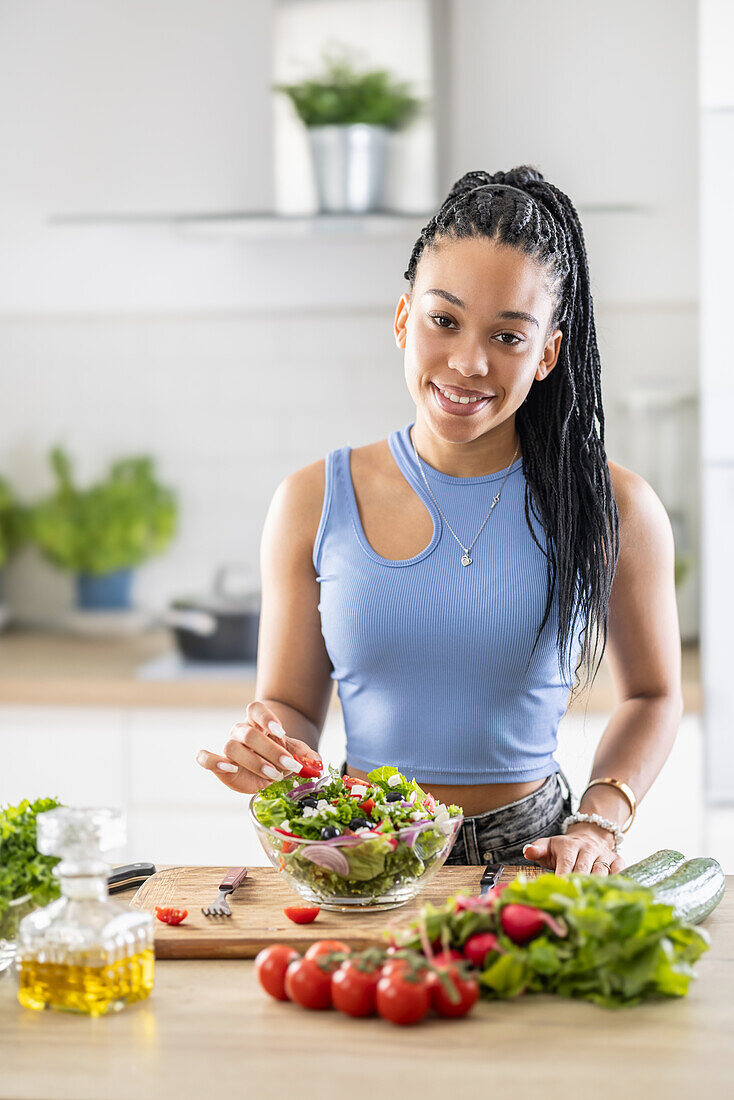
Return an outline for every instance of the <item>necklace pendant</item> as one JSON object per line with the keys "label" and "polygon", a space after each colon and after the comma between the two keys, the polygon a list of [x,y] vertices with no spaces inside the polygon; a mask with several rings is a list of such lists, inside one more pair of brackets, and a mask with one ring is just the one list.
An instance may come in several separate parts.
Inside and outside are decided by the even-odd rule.
{"label": "necklace pendant", "polygon": [[461,559],[462,566],[467,566],[471,564],[472,560],[466,552]]}

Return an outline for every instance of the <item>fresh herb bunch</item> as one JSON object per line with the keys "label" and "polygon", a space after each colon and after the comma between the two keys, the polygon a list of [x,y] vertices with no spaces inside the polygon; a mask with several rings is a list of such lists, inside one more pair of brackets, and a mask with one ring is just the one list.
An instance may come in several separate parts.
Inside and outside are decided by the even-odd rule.
{"label": "fresh herb bunch", "polygon": [[12,901],[29,893],[37,906],[44,906],[60,895],[59,881],[51,872],[59,861],[57,857],[40,854],[37,848],[37,814],[59,807],[63,804],[55,798],[39,798],[32,802],[26,799],[16,806],[6,806],[0,810],[0,918],[5,912]]}
{"label": "fresh herb bunch", "polygon": [[112,463],[105,479],[83,491],[74,487],[70,460],[63,448],[55,447],[50,453],[50,461],[57,480],[56,491],[34,507],[31,522],[32,536],[44,556],[58,566],[73,571],[100,575],[135,566],[164,550],[177,532],[178,506],[174,492],[160,485],[155,479],[152,459],[146,456],[132,457]]}
{"label": "fresh herb bunch", "polygon": [[397,81],[385,70],[357,72],[351,61],[349,51],[337,47],[325,50],[322,56],[324,71],[316,77],[293,84],[274,84],[273,88],[289,96],[302,122],[308,127],[365,123],[398,130],[407,126],[419,112],[422,102],[410,94],[407,83]]}
{"label": "fresh herb bunch", "polygon": [[[675,918],[672,906],[657,901],[652,890],[620,875],[607,877],[572,873],[562,876],[547,872],[531,880],[521,872],[512,882],[481,897],[451,896],[441,908],[427,902],[416,919],[403,930],[387,932],[396,944],[414,948],[439,940],[446,946],[461,950],[470,938],[479,933],[494,933],[497,946],[486,956],[479,980],[484,998],[510,998],[529,990],[588,1000],[606,1007],[629,1006],[651,997],[685,995],[694,972],[693,963],[710,947],[709,933]],[[526,944],[515,943],[504,930],[501,910],[509,905],[529,906],[550,916],[550,926]]]}

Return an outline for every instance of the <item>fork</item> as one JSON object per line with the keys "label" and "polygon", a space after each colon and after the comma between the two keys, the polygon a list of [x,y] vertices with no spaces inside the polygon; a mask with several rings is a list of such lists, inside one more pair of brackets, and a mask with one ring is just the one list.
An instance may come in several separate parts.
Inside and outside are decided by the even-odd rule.
{"label": "fork", "polygon": [[247,875],[248,867],[236,867],[230,869],[220,884],[217,898],[209,905],[202,908],[202,913],[206,916],[231,916],[231,911],[227,899],[227,895],[233,892],[242,882]]}

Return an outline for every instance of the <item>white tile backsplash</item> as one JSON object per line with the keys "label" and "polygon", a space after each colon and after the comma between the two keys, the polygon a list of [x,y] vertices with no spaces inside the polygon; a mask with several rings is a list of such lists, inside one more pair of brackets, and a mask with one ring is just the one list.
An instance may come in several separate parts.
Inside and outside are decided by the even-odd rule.
{"label": "white tile backsplash", "polygon": [[[241,560],[259,575],[259,540],[267,508],[276,486],[289,473],[347,442],[356,447],[383,437],[414,418],[415,410],[404,381],[403,356],[393,340],[393,306],[349,310],[295,309],[290,311],[154,316],[0,317],[0,405],[3,429],[0,439],[0,470],[26,499],[36,498],[52,486],[45,453],[56,441],[69,448],[81,484],[99,476],[109,460],[122,454],[152,453],[161,479],[178,490],[181,505],[180,532],[169,551],[138,569],[134,596],[140,604],[161,605],[171,596],[208,587],[217,563]],[[692,372],[697,310],[617,306],[607,312],[597,306],[604,377],[610,456],[625,465],[624,436],[614,407],[634,378],[684,380]],[[7,568],[5,598],[16,616],[32,621],[63,613],[72,601],[72,580],[43,563],[33,551],[26,551]],[[683,457],[683,468],[695,469],[694,454]]]}

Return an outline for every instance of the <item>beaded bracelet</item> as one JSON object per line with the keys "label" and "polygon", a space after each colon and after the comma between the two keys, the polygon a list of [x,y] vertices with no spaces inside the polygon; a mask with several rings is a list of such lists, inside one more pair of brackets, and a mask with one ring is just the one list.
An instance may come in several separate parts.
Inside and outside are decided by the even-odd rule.
{"label": "beaded bracelet", "polygon": [[618,851],[619,846],[623,840],[623,836],[621,828],[614,822],[607,819],[596,813],[590,814],[577,811],[565,818],[561,825],[561,833],[565,834],[569,825],[575,822],[588,822],[596,824],[608,831],[613,833],[614,837],[614,852]]}

